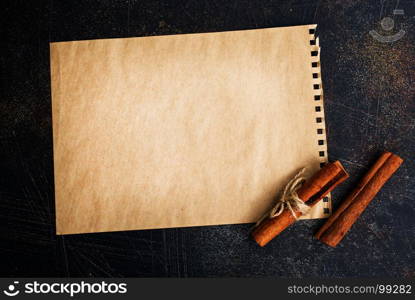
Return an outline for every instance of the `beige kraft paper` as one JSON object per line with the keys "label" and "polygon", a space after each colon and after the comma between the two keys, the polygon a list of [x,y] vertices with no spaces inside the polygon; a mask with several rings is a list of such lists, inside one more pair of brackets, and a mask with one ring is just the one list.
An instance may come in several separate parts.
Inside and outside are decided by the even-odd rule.
{"label": "beige kraft paper", "polygon": [[[56,212],[57,234],[64,234],[241,223],[254,222],[272,206],[278,192],[299,169],[307,165],[307,176],[319,169],[320,162],[327,161],[326,142],[320,147],[317,140],[325,138],[325,133],[317,135],[317,128],[324,128],[323,100],[315,101],[313,96],[322,92],[312,87],[320,79],[313,79],[311,62],[319,57],[311,57],[310,39],[315,38],[308,31],[316,25],[292,27],[226,32],[51,43],[52,99]],[[330,204],[321,201],[307,217],[312,218],[324,217],[323,208]],[[323,123],[316,123],[316,117],[323,117]],[[321,105],[321,112],[316,112],[315,105]]]}

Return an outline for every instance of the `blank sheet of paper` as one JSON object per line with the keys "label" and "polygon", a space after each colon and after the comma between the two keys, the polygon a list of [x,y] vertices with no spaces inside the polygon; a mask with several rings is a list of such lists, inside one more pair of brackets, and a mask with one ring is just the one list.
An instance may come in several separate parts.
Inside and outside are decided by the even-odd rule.
{"label": "blank sheet of paper", "polygon": [[[321,162],[327,161],[318,44],[310,46],[315,25],[226,32],[51,43],[52,98],[56,212],[57,234],[63,234],[255,222],[273,203],[278,192],[299,169],[307,165],[308,176],[319,169]],[[323,207],[329,208],[329,202],[321,201],[307,217],[324,217]],[[318,51],[317,56],[312,56],[311,51]]]}

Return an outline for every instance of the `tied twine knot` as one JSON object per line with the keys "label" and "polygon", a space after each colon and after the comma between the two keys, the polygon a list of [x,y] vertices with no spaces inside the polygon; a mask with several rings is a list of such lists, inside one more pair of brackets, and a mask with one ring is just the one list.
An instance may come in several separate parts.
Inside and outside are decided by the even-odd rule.
{"label": "tied twine knot", "polygon": [[300,213],[305,214],[310,210],[310,206],[306,205],[302,199],[298,197],[297,191],[306,180],[303,175],[306,169],[303,168],[288,182],[284,189],[282,194],[278,200],[275,206],[268,212],[256,223],[255,227],[259,225],[266,217],[273,218],[280,215],[286,208],[290,210],[291,213],[296,220],[298,219],[296,212],[302,212]]}

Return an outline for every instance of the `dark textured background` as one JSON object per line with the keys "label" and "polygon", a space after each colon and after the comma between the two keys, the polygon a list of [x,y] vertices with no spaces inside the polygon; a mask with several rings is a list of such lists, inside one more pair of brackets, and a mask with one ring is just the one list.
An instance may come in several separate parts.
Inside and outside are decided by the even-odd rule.
{"label": "dark textured background", "polygon": [[[415,150],[414,25],[415,1],[314,1],[310,0],[280,1],[239,0],[235,1],[166,1],[104,0],[70,1],[46,0],[35,1],[1,0],[0,83],[0,276],[162,276],[185,277],[238,276],[317,277],[415,277],[415,168],[413,158]],[[379,194],[338,248],[332,249],[313,239],[312,234],[323,221],[301,221],[287,230],[265,248],[260,248],[248,238],[250,225],[238,225],[61,236],[55,236],[49,52],[49,41],[56,41],[219,31],[305,24],[318,23],[322,49],[322,67],[327,118],[330,160],[340,159],[351,174],[350,180],[334,192],[335,199],[341,199],[383,149],[394,151],[407,161]],[[395,6],[405,10],[405,16],[396,16],[396,28],[404,28],[408,33],[400,40],[391,44],[379,43],[367,33],[374,28],[383,34],[378,21],[391,14]]]}

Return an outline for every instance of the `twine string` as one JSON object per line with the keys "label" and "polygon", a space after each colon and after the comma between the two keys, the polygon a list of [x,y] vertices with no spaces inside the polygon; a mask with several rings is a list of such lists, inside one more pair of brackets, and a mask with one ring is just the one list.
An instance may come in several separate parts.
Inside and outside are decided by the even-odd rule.
{"label": "twine string", "polygon": [[296,220],[298,219],[296,212],[300,212],[305,215],[310,209],[310,207],[304,203],[304,201],[298,196],[297,191],[306,180],[303,175],[306,169],[303,168],[288,182],[283,191],[283,192],[272,209],[262,216],[260,220],[256,223],[255,227],[259,225],[264,219],[269,218],[274,218],[282,213],[286,209],[288,209]]}

